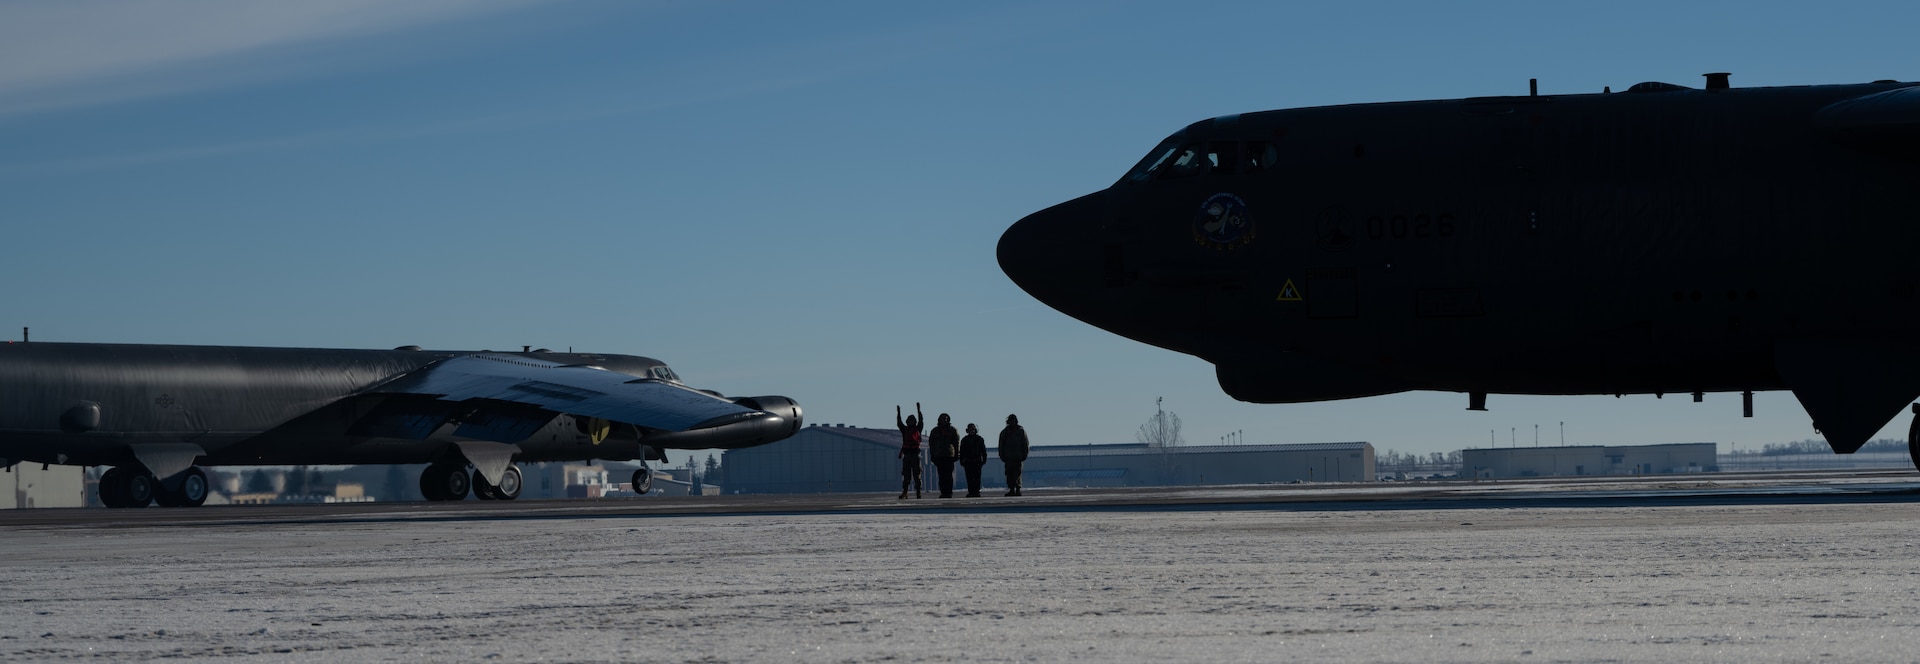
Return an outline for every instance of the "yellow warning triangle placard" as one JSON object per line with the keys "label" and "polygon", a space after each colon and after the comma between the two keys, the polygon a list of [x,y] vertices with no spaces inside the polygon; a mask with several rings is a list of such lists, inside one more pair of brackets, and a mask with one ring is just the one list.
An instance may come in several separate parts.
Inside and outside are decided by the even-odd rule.
{"label": "yellow warning triangle placard", "polygon": [[1302,301],[1303,298],[1292,280],[1288,279],[1283,286],[1277,298],[1277,301]]}

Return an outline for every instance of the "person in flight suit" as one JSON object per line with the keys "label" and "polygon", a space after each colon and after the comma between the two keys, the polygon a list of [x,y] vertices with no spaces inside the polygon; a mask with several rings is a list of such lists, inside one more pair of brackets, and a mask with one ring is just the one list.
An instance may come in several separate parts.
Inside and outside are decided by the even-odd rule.
{"label": "person in flight suit", "polygon": [[983,438],[978,433],[977,427],[970,422],[966,427],[966,434],[961,440],[959,448],[959,462],[965,471],[968,489],[966,497],[980,497],[982,469],[988,458]]}
{"label": "person in flight suit", "polygon": [[1017,415],[1011,413],[1006,420],[1006,426],[999,435],[998,446],[998,456],[1003,461],[1009,489],[1005,496],[1022,496],[1021,468],[1029,453],[1030,444],[1024,428],[1018,423]]}
{"label": "person in flight suit", "polygon": [[930,455],[935,467],[940,498],[953,498],[954,466],[958,456],[959,437],[948,414],[942,413],[938,417],[936,426],[929,435]]}
{"label": "person in flight suit", "polygon": [[897,456],[902,462],[902,491],[898,499],[905,499],[910,485],[916,498],[921,498],[923,469],[921,449],[924,416],[920,404],[916,401],[916,416],[909,416],[902,422],[901,417],[901,408],[896,404],[896,424],[902,435],[902,446]]}

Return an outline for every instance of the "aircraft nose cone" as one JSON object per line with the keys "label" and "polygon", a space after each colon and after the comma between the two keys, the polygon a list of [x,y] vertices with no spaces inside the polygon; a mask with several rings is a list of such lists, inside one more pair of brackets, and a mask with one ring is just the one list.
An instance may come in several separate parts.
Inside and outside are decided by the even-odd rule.
{"label": "aircraft nose cone", "polygon": [[1054,308],[1072,315],[1074,294],[1096,286],[1101,273],[1097,264],[1099,212],[1101,208],[1098,193],[1075,199],[1031,214],[1012,225],[1002,236],[997,247],[998,262],[1004,273],[1030,295]]}

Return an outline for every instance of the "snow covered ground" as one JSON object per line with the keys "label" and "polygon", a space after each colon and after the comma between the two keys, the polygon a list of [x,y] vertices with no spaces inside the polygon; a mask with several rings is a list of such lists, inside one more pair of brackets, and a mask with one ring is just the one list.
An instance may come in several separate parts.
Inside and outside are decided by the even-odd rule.
{"label": "snow covered ground", "polygon": [[923,510],[688,516],[48,527],[0,528],[0,661],[60,660],[805,662],[1235,661],[1550,662],[1633,661],[1911,661],[1920,648],[1920,514],[1905,500],[1888,504],[1714,505],[1671,507],[1513,507],[1308,510],[1158,507],[1135,510]]}

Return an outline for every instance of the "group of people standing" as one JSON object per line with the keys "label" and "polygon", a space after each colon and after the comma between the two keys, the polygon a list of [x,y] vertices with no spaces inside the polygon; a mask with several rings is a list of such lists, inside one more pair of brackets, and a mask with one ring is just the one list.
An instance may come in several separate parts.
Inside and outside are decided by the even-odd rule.
{"label": "group of people standing", "polygon": [[[982,485],[981,471],[987,461],[986,444],[973,423],[966,424],[966,436],[961,437],[952,425],[950,415],[941,413],[930,435],[925,437],[925,446],[935,466],[940,498],[953,498],[954,480],[954,467],[957,463],[965,470],[968,488],[966,497],[980,497]],[[906,499],[910,487],[915,498],[922,498],[922,458],[924,415],[918,402],[915,415],[902,418],[902,409],[896,405],[896,424],[902,435],[902,445],[898,456],[902,462],[902,490],[898,498]],[[1004,464],[1009,496],[1021,496],[1021,468],[1031,448],[1025,432],[1014,413],[1006,417],[1006,426],[999,434],[997,453]]]}

